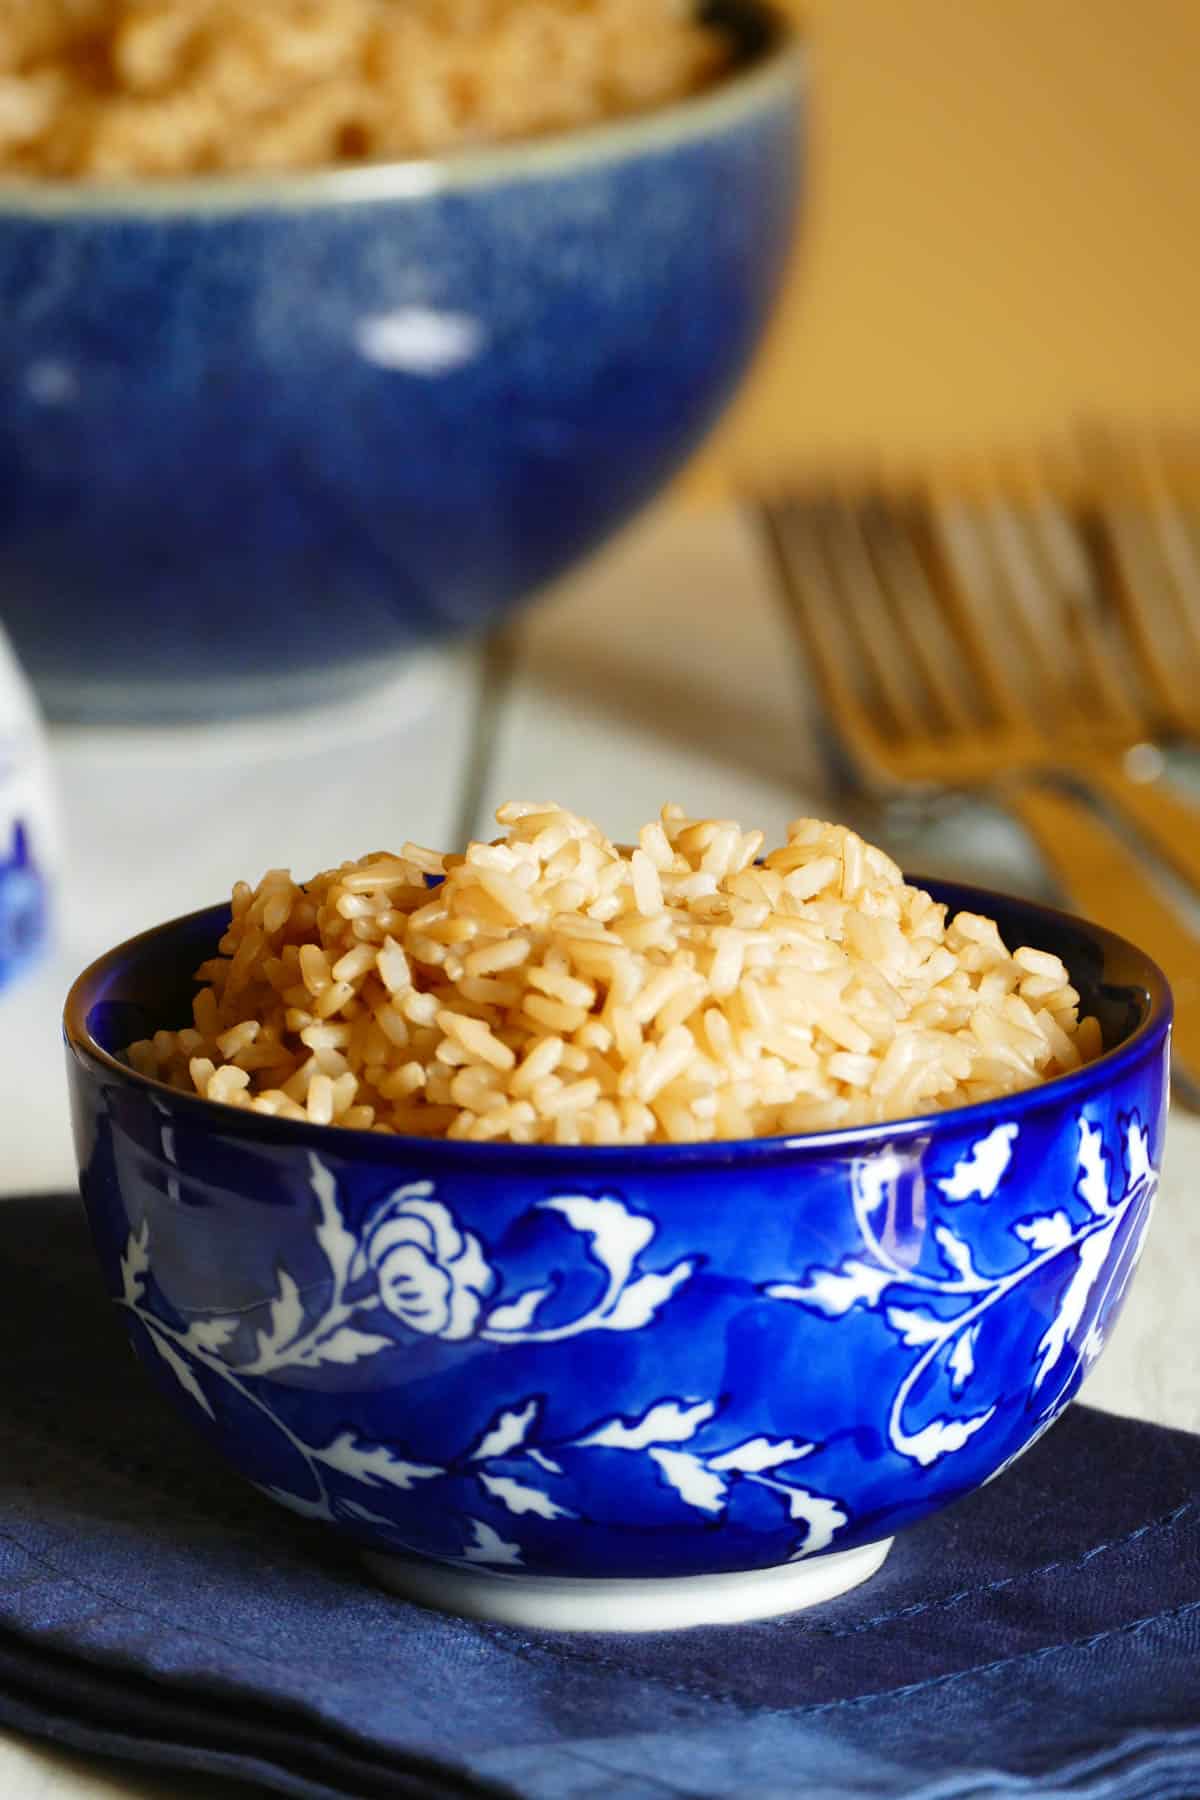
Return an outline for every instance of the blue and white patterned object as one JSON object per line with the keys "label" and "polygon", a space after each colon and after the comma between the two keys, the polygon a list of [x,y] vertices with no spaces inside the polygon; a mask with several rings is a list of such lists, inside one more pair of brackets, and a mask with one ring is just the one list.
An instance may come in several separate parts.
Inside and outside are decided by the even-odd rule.
{"label": "blue and white patterned object", "polygon": [[49,943],[52,919],[50,868],[55,843],[52,794],[44,739],[32,698],[3,635],[0,631],[0,991],[32,967]]}
{"label": "blue and white patterned object", "polygon": [[[308,174],[117,185],[0,183],[0,522],[5,552],[4,618],[30,675],[55,716],[102,718],[231,714],[343,695],[382,680],[415,645],[483,629],[591,551],[658,491],[689,456],[737,386],[770,312],[792,237],[798,177],[798,56],[783,42],[755,65],[682,105],[563,137],[415,163]],[[758,0],[737,0],[723,9],[752,35],[765,29]]]}
{"label": "blue and white patterned object", "polygon": [[938,898],[997,917],[1006,936],[1059,951],[1117,1047],[1085,1071],[1010,1099],[910,1123],[802,1140],[600,1151],[423,1142],[294,1125],[167,1093],[105,1056],[183,1001],[181,978],[220,931],[221,911],[196,915],[113,953],[79,981],[67,1009],[82,1186],[106,1279],[143,1360],[171,1399],[248,1478],[292,1510],[332,1524],[364,1545],[481,1569],[534,1575],[646,1577],[757,1570],[878,1541],[995,1476],[1062,1412],[1108,1338],[1142,1248],[1157,1186],[1166,1110],[1170,998],[1153,964],[1106,934],[999,896],[934,886]]}

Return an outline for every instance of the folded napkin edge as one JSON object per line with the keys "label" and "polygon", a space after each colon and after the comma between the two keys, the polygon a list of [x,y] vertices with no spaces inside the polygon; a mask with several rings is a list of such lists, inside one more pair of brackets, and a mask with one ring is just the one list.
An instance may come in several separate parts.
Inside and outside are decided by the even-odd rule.
{"label": "folded napkin edge", "polygon": [[[410,1752],[373,1753],[371,1744],[298,1708],[253,1695],[253,1719],[243,1721],[229,1705],[229,1695],[187,1688],[179,1695],[155,1678],[133,1671],[118,1672],[40,1645],[31,1649],[27,1640],[0,1629],[0,1721],[11,1729],[109,1757],[122,1757],[148,1765],[226,1773],[232,1778],[255,1779],[306,1800],[426,1800],[452,1795],[489,1800],[520,1800],[507,1785],[475,1777],[468,1769]],[[127,1722],[139,1710],[154,1721],[154,1731],[132,1730]],[[306,1772],[314,1767],[351,1778],[354,1782],[315,1780]]]}

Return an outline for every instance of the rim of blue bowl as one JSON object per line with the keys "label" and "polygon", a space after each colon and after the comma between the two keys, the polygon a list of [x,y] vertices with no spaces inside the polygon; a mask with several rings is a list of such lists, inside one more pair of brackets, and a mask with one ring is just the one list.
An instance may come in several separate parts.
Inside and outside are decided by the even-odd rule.
{"label": "rim of blue bowl", "polygon": [[663,1167],[786,1160],[861,1147],[865,1151],[936,1132],[952,1121],[986,1133],[992,1123],[1008,1122],[1013,1113],[1050,1105],[1068,1105],[1108,1085],[1166,1034],[1173,1020],[1174,1001],[1165,975],[1149,955],[1119,935],[1072,914],[997,891],[912,875],[906,878],[939,896],[954,895],[951,911],[1016,910],[1035,927],[1026,941],[1036,946],[1040,928],[1053,935],[1065,930],[1086,936],[1102,950],[1105,972],[1114,961],[1122,971],[1119,984],[1145,993],[1148,1005],[1133,1031],[1084,1067],[997,1099],[875,1124],[807,1134],[631,1146],[517,1145],[380,1133],[289,1120],[232,1107],[177,1089],[138,1073],[100,1045],[87,1029],[87,1017],[108,974],[148,943],[228,908],[228,901],[204,908],[144,931],[109,950],[80,973],[68,993],[63,1014],[64,1035],[71,1053],[129,1085],[169,1097],[173,1108],[205,1118],[227,1135],[251,1137],[351,1154],[370,1148],[372,1161],[385,1161],[412,1149],[433,1163],[501,1171],[518,1163],[546,1166],[565,1163],[578,1168],[614,1169],[645,1160]]}
{"label": "rim of blue bowl", "polygon": [[0,177],[0,219],[7,215],[59,217],[287,210],[388,200],[413,202],[440,194],[571,172],[586,165],[619,161],[733,128],[744,118],[801,94],[807,61],[803,32],[770,0],[740,0],[746,15],[763,26],[767,42],[709,88],[659,107],[529,139],[458,150],[437,155],[277,173],[233,172],[198,176],[95,181]]}

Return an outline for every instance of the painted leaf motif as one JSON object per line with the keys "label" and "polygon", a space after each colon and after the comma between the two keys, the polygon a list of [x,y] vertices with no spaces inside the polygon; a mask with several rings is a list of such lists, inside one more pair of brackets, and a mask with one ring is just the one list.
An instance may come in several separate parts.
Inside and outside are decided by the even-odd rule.
{"label": "painted leaf motif", "polygon": [[955,1397],[960,1394],[975,1372],[974,1350],[981,1325],[977,1322],[954,1339],[947,1361],[951,1390]]}
{"label": "painted leaf motif", "polygon": [[1126,1133],[1125,1159],[1127,1192],[1146,1182],[1158,1183],[1151,1161],[1148,1134],[1135,1115],[1128,1123]]}
{"label": "painted leaf motif", "polygon": [[[854,1164],[852,1178],[855,1217],[864,1237],[864,1251],[831,1268],[809,1268],[803,1281],[765,1286],[766,1296],[802,1304],[836,1320],[856,1308],[880,1309],[901,1344],[917,1353],[892,1397],[887,1439],[898,1454],[926,1467],[959,1450],[993,1419],[996,1406],[964,1416],[942,1415],[909,1430],[908,1419],[938,1371],[956,1402],[975,1379],[983,1319],[1020,1283],[1053,1263],[1063,1282],[1058,1310],[1038,1344],[1033,1386],[1047,1388],[1043,1414],[1059,1408],[1078,1383],[1049,1380],[1065,1359],[1073,1373],[1077,1342],[1086,1362],[1103,1342],[1103,1322],[1088,1317],[1121,1220],[1137,1206],[1138,1236],[1126,1245],[1104,1291],[1106,1300],[1118,1303],[1136,1260],[1157,1182],[1148,1135],[1136,1115],[1122,1120],[1124,1188],[1115,1193],[1113,1162],[1100,1129],[1079,1116],[1075,1198],[1091,1217],[1082,1225],[1074,1207],[1060,1206],[1006,1225],[1026,1249],[999,1272],[977,1266],[969,1235],[938,1221],[932,1228],[942,1270],[908,1269],[892,1254],[878,1215],[889,1211],[901,1179],[911,1184],[911,1208],[923,1202],[921,1159],[929,1143],[902,1158],[891,1148]],[[991,1198],[1010,1174],[1019,1127],[1009,1123],[976,1140],[948,1174],[931,1181],[949,1203]],[[709,1457],[705,1467],[717,1469],[722,1459]]]}
{"label": "painted leaf motif", "polygon": [[1074,1228],[1068,1214],[1060,1208],[1052,1213],[1032,1216],[1016,1222],[1013,1227],[1015,1234],[1035,1252],[1043,1252],[1064,1248],[1073,1240]]}
{"label": "painted leaf motif", "polygon": [[359,1438],[352,1432],[344,1432],[323,1449],[311,1452],[315,1458],[330,1468],[372,1487],[388,1486],[407,1492],[419,1481],[432,1479],[445,1473],[440,1467],[413,1463],[397,1457],[387,1447]]}
{"label": "painted leaf motif", "polygon": [[944,1337],[948,1329],[947,1323],[921,1307],[907,1308],[892,1306],[886,1309],[885,1317],[889,1328],[897,1334],[904,1345],[908,1347],[927,1345]]}
{"label": "painted leaf motif", "polygon": [[934,1236],[944,1263],[956,1275],[973,1287],[981,1287],[985,1285],[974,1265],[970,1248],[954,1231],[944,1224],[937,1224],[934,1229]]}
{"label": "painted leaf motif", "polygon": [[345,1227],[338,1204],[335,1178],[315,1153],[310,1153],[310,1174],[311,1184],[319,1205],[321,1221],[316,1230],[317,1241],[325,1255],[339,1291],[348,1279],[357,1246],[355,1238]]}
{"label": "painted leaf motif", "polygon": [[352,1520],[385,1528],[391,1533],[395,1533],[395,1521],[376,1513],[354,1501],[339,1497],[337,1504],[338,1515]]}
{"label": "painted leaf motif", "polygon": [[506,1455],[523,1445],[530,1429],[538,1415],[539,1401],[532,1397],[521,1409],[505,1410],[497,1415],[467,1458],[471,1461],[481,1461]]}
{"label": "painted leaf motif", "polygon": [[584,1437],[575,1441],[575,1448],[603,1447],[638,1451],[656,1445],[686,1442],[715,1414],[716,1409],[712,1402],[683,1404],[673,1399],[658,1402],[639,1418],[632,1421],[617,1417],[607,1421]]}
{"label": "painted leaf motif", "polygon": [[125,1303],[130,1306],[136,1306],[143,1296],[145,1287],[143,1277],[149,1268],[149,1221],[144,1220],[139,1234],[131,1233],[128,1239],[126,1251],[121,1260],[122,1290]]}
{"label": "painted leaf motif", "polygon": [[919,1173],[926,1143],[920,1141],[904,1152],[893,1146],[865,1157],[856,1159],[852,1167],[851,1177],[856,1215],[870,1217],[887,1207],[900,1183],[909,1175]]}
{"label": "painted leaf motif", "polygon": [[1148,1189],[1143,1188],[1146,1199],[1135,1241],[1121,1271],[1118,1283],[1112,1293],[1114,1310],[1122,1303],[1127,1288],[1141,1261],[1152,1220],[1158,1180],[1151,1172]]}
{"label": "painted leaf motif", "polygon": [[185,1348],[216,1354],[226,1348],[238,1331],[240,1321],[236,1318],[217,1318],[194,1321],[189,1328],[183,1341]]}
{"label": "painted leaf motif", "polygon": [[768,1286],[765,1291],[769,1298],[793,1301],[830,1317],[841,1317],[857,1306],[875,1307],[885,1289],[897,1278],[894,1271],[864,1262],[857,1258],[849,1258],[835,1269],[810,1268],[804,1285],[782,1283]]}
{"label": "painted leaf motif", "polygon": [[847,1523],[848,1515],[836,1501],[802,1488],[790,1487],[788,1491],[788,1511],[791,1519],[803,1521],[807,1528],[789,1560],[795,1561],[826,1549],[839,1529]]}
{"label": "painted leaf motif", "polygon": [[726,1498],[726,1484],[718,1474],[711,1472],[701,1460],[690,1452],[654,1447],[649,1450],[649,1455],[661,1470],[667,1482],[687,1504],[702,1511],[717,1513],[723,1509]]}
{"label": "painted leaf motif", "polygon": [[628,1280],[637,1258],[654,1237],[655,1225],[651,1219],[632,1212],[618,1199],[610,1197],[597,1199],[583,1196],[562,1196],[540,1203],[543,1209],[559,1213],[574,1230],[591,1238],[591,1255],[607,1272],[613,1287],[623,1287]]}
{"label": "painted leaf motif", "polygon": [[530,1447],[526,1452],[527,1456],[538,1466],[550,1474],[561,1477],[564,1473],[563,1467],[539,1449]]}
{"label": "painted leaf motif", "polygon": [[528,1290],[509,1302],[497,1306],[487,1315],[486,1324],[489,1330],[509,1332],[521,1331],[529,1327],[542,1303],[554,1292],[552,1286]]}
{"label": "painted leaf motif", "polygon": [[1104,1148],[1102,1131],[1081,1117],[1079,1127],[1080,1132],[1079,1163],[1080,1172],[1076,1187],[1077,1194],[1095,1217],[1105,1217],[1110,1211],[1108,1170],[1109,1158]]}
{"label": "painted leaf motif", "polygon": [[615,1305],[602,1320],[603,1327],[610,1330],[638,1330],[653,1321],[659,1309],[692,1274],[697,1264],[685,1259],[663,1274],[646,1274],[623,1289]]}
{"label": "painted leaf motif", "polygon": [[323,1496],[317,1500],[307,1500],[287,1490],[276,1487],[255,1483],[257,1490],[272,1500],[298,1515],[313,1520],[332,1521],[333,1513],[328,1499]]}
{"label": "painted leaf motif", "polygon": [[969,1199],[988,1199],[994,1194],[1009,1166],[1019,1129],[1016,1124],[1007,1124],[995,1128],[988,1136],[976,1142],[967,1157],[957,1163],[950,1177],[939,1180],[935,1183],[948,1201],[959,1203]]}
{"label": "painted leaf motif", "polygon": [[258,1354],[261,1359],[275,1354],[286,1346],[301,1330],[304,1320],[303,1308],[297,1284],[285,1268],[279,1268],[279,1291],[270,1308],[270,1323],[268,1328],[257,1333]]}
{"label": "painted leaf motif", "polygon": [[893,1434],[893,1440],[902,1451],[923,1467],[929,1467],[945,1455],[961,1449],[975,1434],[986,1426],[994,1415],[996,1408],[992,1407],[980,1414],[965,1418],[936,1418],[916,1433]]}
{"label": "painted leaf motif", "polygon": [[556,1503],[540,1490],[508,1477],[497,1476],[481,1471],[478,1478],[485,1491],[515,1515],[531,1514],[547,1520],[576,1517],[574,1513]]}
{"label": "painted leaf motif", "polygon": [[295,1356],[296,1365],[312,1369],[326,1363],[349,1365],[373,1356],[394,1346],[389,1338],[362,1332],[350,1326],[343,1326],[302,1354]]}
{"label": "painted leaf motif", "polygon": [[1054,1318],[1038,1344],[1039,1361],[1032,1384],[1035,1392],[1042,1386],[1062,1357],[1074,1333],[1080,1325],[1093,1287],[1103,1266],[1111,1241],[1111,1229],[1102,1227],[1091,1231],[1080,1243],[1077,1266],[1064,1292]]}
{"label": "painted leaf motif", "polygon": [[148,1335],[156,1350],[184,1389],[209,1417],[215,1417],[212,1407],[199,1382],[189,1365],[170,1343],[152,1329]]}
{"label": "painted leaf motif", "polygon": [[471,1527],[473,1542],[462,1551],[462,1561],[502,1566],[520,1566],[523,1561],[519,1545],[507,1542],[486,1522],[472,1518],[467,1521]]}
{"label": "painted leaf motif", "polygon": [[750,1474],[761,1473],[808,1456],[815,1447],[812,1443],[788,1439],[776,1440],[760,1435],[718,1455],[707,1459],[707,1465],[711,1470]]}

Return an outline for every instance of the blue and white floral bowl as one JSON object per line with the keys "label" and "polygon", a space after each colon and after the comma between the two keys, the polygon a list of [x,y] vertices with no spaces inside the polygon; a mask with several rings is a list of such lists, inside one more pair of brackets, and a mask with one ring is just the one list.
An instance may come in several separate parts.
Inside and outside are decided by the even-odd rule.
{"label": "blue and white floral bowl", "polygon": [[1094,1065],[1007,1100],[874,1128],[795,1139],[611,1150],[444,1143],[310,1127],[225,1108],[145,1080],[115,1059],[124,1044],[187,1017],[191,970],[213,949],[228,913],[219,907],[164,926],[109,953],[75,983],[65,1014],[81,1186],[107,1286],[153,1379],[221,1455],[278,1502],[355,1539],[377,1573],[411,1597],[459,1611],[526,1624],[628,1629],[767,1616],[831,1596],[874,1572],[897,1531],[998,1475],[1069,1403],[1110,1333],[1141,1250],[1158,1181],[1166,1117],[1171,1000],[1162,976],[1146,956],[1098,928],[987,892],[930,884],[939,899],[996,917],[1006,939],[1060,953],[1111,1046]]}
{"label": "blue and white floral bowl", "polygon": [[791,30],[762,0],[725,0],[722,11],[747,39],[746,64],[698,97],[588,130],[419,161],[294,174],[98,184],[0,181],[0,543],[5,567],[0,614],[50,713],[70,719],[211,718],[342,697],[386,679],[414,646],[489,627],[596,547],[662,488],[694,449],[737,386],[773,306],[792,235],[800,166],[801,54]]}

